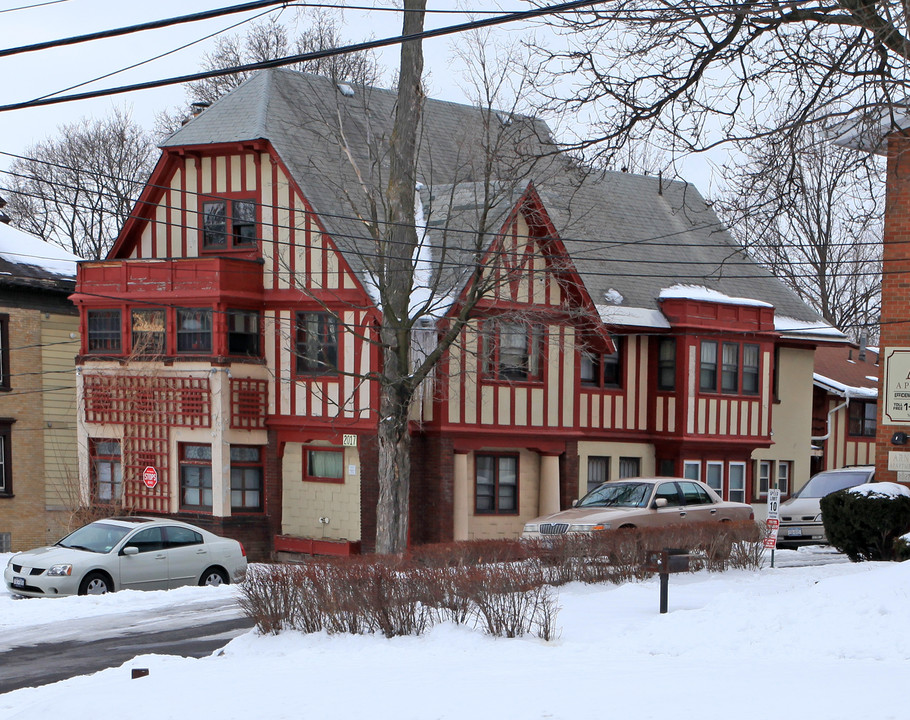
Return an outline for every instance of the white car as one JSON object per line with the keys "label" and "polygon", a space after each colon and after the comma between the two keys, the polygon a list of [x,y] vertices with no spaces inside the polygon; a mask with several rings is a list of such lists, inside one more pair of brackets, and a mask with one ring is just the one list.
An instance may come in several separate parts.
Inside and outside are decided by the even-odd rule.
{"label": "white car", "polygon": [[782,547],[827,543],[820,506],[820,499],[829,493],[874,481],[875,466],[849,466],[842,468],[820,472],[815,475],[789,499],[780,505],[780,521],[777,544]]}
{"label": "white car", "polygon": [[174,520],[144,517],[113,517],[88,524],[68,535],[54,545],[14,554],[4,572],[5,585],[13,594],[31,597],[52,597],[72,595],[101,594],[123,589],[154,590],[174,588],[185,585],[215,585],[243,581],[248,563],[245,551],[240,542],[218,536],[201,528]]}

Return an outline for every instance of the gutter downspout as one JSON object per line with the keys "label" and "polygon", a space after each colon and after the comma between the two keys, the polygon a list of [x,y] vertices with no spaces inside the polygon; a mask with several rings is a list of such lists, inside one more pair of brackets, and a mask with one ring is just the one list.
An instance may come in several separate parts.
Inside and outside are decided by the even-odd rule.
{"label": "gutter downspout", "polygon": [[829,439],[831,432],[831,422],[833,414],[844,408],[849,406],[850,400],[850,394],[849,390],[845,390],[845,401],[831,409],[828,413],[826,423],[827,431],[825,435],[821,436],[811,436],[810,441],[814,443],[816,441],[823,442]]}

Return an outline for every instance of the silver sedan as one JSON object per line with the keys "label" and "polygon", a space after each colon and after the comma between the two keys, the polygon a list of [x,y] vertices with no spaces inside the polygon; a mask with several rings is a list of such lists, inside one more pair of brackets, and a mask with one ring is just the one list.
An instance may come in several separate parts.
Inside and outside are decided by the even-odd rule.
{"label": "silver sedan", "polygon": [[10,560],[4,572],[5,585],[13,594],[34,597],[53,597],[71,595],[101,594],[123,589],[153,590],[174,588],[185,585],[217,585],[244,580],[247,566],[246,554],[241,544],[189,524],[171,520],[142,517],[118,517],[96,521],[80,528],[53,545],[15,554]]}

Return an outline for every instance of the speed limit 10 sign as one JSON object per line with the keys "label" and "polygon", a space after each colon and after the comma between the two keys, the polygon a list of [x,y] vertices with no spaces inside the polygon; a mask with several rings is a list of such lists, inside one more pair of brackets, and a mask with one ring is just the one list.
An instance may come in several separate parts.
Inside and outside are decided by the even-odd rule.
{"label": "speed limit 10 sign", "polygon": [[768,506],[767,519],[766,523],[768,532],[764,542],[765,548],[775,548],[779,529],[779,519],[780,489],[768,489]]}

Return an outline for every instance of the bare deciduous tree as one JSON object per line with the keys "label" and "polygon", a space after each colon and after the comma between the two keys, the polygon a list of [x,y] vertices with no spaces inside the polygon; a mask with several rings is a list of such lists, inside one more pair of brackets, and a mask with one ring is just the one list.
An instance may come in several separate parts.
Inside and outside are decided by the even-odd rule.
{"label": "bare deciduous tree", "polygon": [[11,178],[8,212],[14,224],[87,259],[101,259],[106,256],[152,169],[156,152],[150,136],[132,121],[128,113],[116,109],[110,116],[98,120],[84,119],[78,122],[61,126],[57,135],[26,149],[26,158],[16,159],[8,172]]}
{"label": "bare deciduous tree", "polygon": [[[376,343],[383,362],[368,375],[357,375],[355,382],[375,382],[378,388],[378,480],[376,551],[386,554],[405,550],[408,538],[412,423],[417,403],[437,374],[440,360],[476,320],[476,309],[500,287],[523,278],[535,256],[513,246],[498,249],[493,241],[525,191],[543,145],[556,152],[542,124],[516,112],[522,88],[512,86],[514,62],[506,53],[492,60],[492,48],[479,36],[461,44],[477,73],[471,84],[475,110],[438,102],[428,115],[424,109],[420,41],[405,43],[395,93],[357,85],[345,94],[323,83],[289,114],[289,122],[305,148],[319,147],[321,151],[296,153],[295,162],[299,170],[344,208],[325,220],[334,224],[327,231],[360,273],[380,313],[375,334],[358,327],[345,328]],[[404,34],[417,33],[422,26],[425,0],[406,0]],[[333,294],[318,289],[301,291],[337,316],[339,307]],[[515,310],[505,319],[510,328],[530,326],[528,311]],[[304,75],[298,81],[302,86],[310,82]]]}
{"label": "bare deciduous tree", "polygon": [[[213,51],[203,54],[201,70],[213,70],[272,60],[284,57],[340,47],[348,43],[342,36],[341,23],[336,15],[321,9],[309,9],[298,13],[297,23],[304,25],[304,29],[293,38],[289,26],[274,18],[252,24],[247,32],[218,38]],[[288,65],[289,69],[308,72],[328,77],[337,82],[345,81],[368,85],[376,83],[381,73],[376,57],[367,51],[337,55]],[[176,130],[191,113],[193,104],[209,105],[244,82],[255,71],[248,71],[196,81],[186,85],[188,106],[174,111],[163,111],[157,115],[155,131],[161,137]]]}
{"label": "bare deciduous tree", "polygon": [[880,167],[873,159],[833,145],[809,124],[799,135],[783,134],[749,142],[743,146],[744,163],[723,168],[727,187],[715,207],[740,243],[757,260],[772,271],[830,323],[857,340],[864,336],[875,339],[881,302],[881,206],[876,200],[882,181]]}
{"label": "bare deciduous tree", "polygon": [[732,0],[683,0],[679,2],[644,3],[639,0],[622,0],[582,11],[551,16],[550,21],[566,37],[565,46],[557,50],[540,49],[551,75],[549,84],[540,86],[549,101],[592,117],[592,133],[580,143],[610,154],[627,143],[629,138],[646,136],[674,152],[701,150],[729,140],[784,133],[797,134],[806,123],[828,126],[867,112],[879,118],[883,107],[899,113],[906,108],[910,54],[906,5],[896,0],[837,0],[833,2],[774,0],[740,2]]}

